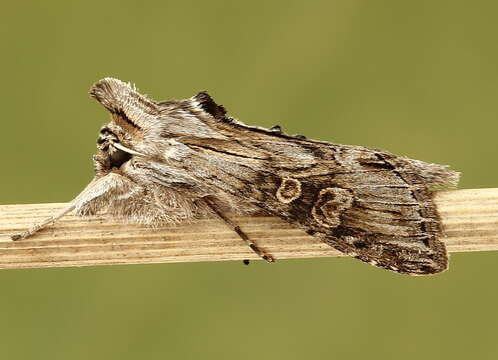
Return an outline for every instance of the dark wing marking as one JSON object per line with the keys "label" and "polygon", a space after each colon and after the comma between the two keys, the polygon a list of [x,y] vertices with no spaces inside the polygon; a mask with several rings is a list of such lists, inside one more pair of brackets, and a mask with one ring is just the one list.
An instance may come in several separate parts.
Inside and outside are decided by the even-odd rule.
{"label": "dark wing marking", "polygon": [[[449,264],[444,243],[440,240],[441,236],[440,219],[426,181],[420,174],[421,169],[412,166],[411,161],[383,152],[371,152],[379,161],[379,166],[367,166],[359,159],[364,158],[362,151],[349,150],[336,153],[339,165],[331,169],[329,174],[305,176],[300,177],[301,196],[288,204],[278,201],[277,196],[270,196],[264,204],[266,210],[304,228],[309,233],[320,238],[328,244],[344,253],[376,266],[402,273],[416,275],[437,273],[445,270]],[[455,174],[446,171],[447,178],[438,177],[438,183],[452,183]],[[283,181],[276,176],[271,180],[278,184]]]}
{"label": "dark wing marking", "polygon": [[[440,221],[430,187],[455,185],[459,175],[444,166],[399,157],[380,150],[365,147],[341,145],[298,138],[274,131],[257,127],[250,127],[226,117],[226,110],[203,91],[189,100],[158,103],[162,111],[170,113],[188,111],[209,130],[197,125],[181,124],[186,132],[180,129],[165,131],[166,136],[182,134],[181,141],[193,151],[189,158],[192,164],[206,164],[201,181],[212,188],[253,204],[300,227],[342,252],[374,265],[398,272],[417,275],[437,273],[447,269],[448,261],[445,246],[441,239]],[[190,168],[183,162],[179,165],[195,176],[197,168]]]}

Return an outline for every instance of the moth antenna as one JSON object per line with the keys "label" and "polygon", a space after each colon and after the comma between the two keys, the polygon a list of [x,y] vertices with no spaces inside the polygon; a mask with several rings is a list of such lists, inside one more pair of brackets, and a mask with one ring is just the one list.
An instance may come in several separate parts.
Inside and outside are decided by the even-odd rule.
{"label": "moth antenna", "polygon": [[27,230],[23,232],[16,234],[12,235],[11,238],[14,241],[21,240],[31,236],[48,225],[56,221],[68,213],[75,209],[75,204],[71,203],[70,205],[62,209],[51,217],[33,226]]}

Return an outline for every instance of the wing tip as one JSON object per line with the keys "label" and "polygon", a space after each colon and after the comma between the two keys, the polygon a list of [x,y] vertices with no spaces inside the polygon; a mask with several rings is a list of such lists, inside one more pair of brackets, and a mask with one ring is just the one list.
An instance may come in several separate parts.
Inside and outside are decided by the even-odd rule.
{"label": "wing tip", "polygon": [[429,187],[435,189],[449,189],[456,188],[459,182],[461,174],[460,172],[450,169],[449,166],[431,163],[424,162],[419,160],[414,160],[410,159],[411,164],[417,169],[420,175],[426,182]]}

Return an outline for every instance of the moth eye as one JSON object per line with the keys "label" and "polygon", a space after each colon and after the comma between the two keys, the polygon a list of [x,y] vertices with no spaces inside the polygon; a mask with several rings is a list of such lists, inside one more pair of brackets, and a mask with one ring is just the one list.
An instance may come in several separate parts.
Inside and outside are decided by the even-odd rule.
{"label": "moth eye", "polygon": [[119,141],[118,138],[113,131],[112,131],[107,127],[103,127],[100,131],[96,142],[97,142],[98,145],[101,145],[107,142],[118,141]]}

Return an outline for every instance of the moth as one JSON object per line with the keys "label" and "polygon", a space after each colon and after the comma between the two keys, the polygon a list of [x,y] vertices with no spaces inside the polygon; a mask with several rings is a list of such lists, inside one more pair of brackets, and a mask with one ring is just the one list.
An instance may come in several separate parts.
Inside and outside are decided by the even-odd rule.
{"label": "moth", "polygon": [[131,222],[152,225],[182,222],[201,217],[218,217],[227,223],[253,251],[268,262],[274,262],[274,258],[241,230],[228,214],[249,214],[262,211],[283,219],[345,254],[379,267],[404,274],[419,275],[439,273],[448,267],[448,256],[442,238],[441,222],[433,198],[434,189],[455,186],[458,181],[458,173],[445,166],[396,156],[388,152],[367,147],[334,144],[286,134],[277,126],[270,129],[248,126],[228,116],[224,107],[218,104],[204,91],[186,100],[154,101],[139,93],[132,85],[113,78],[104,78],[91,87],[90,94],[110,112],[111,121],[101,128],[97,141],[98,152],[93,158],[96,176],[66,209],[23,233],[12,236],[13,240],[24,239],[74,209],[81,216],[105,212]]}

